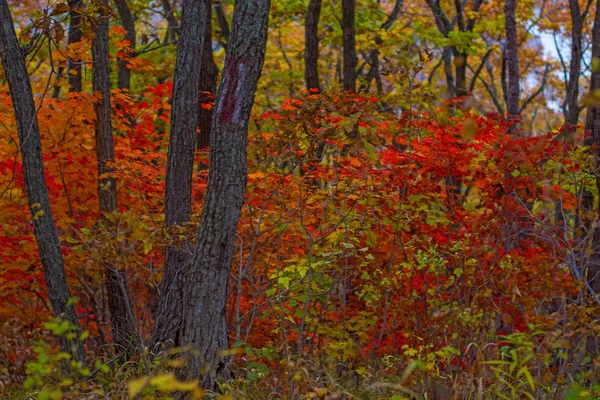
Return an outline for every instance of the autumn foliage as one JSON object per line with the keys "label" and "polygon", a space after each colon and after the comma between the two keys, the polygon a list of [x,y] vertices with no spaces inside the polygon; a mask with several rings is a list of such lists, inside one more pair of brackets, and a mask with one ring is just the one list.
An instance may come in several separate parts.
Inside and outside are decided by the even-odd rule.
{"label": "autumn foliage", "polygon": [[[582,209],[580,193],[595,190],[586,150],[547,135],[523,138],[505,133],[510,122],[498,115],[482,115],[467,109],[393,115],[379,111],[379,99],[332,92],[304,92],[286,101],[279,110],[253,116],[248,144],[249,175],[245,201],[238,229],[228,310],[230,341],[237,356],[233,366],[252,388],[319,395],[324,390],[337,391],[335,384],[311,380],[327,373],[343,377],[342,385],[368,386],[380,382],[445,391],[462,381],[465,396],[495,387],[501,365],[487,363],[502,358],[510,349],[529,352],[522,366],[537,382],[532,392],[583,372],[582,380],[591,379],[599,360],[580,355],[597,332],[595,304],[584,300],[586,291],[574,271],[575,262],[586,254],[585,230],[592,218]],[[48,184],[70,284],[83,330],[91,332],[85,346],[96,357],[106,357],[110,336],[100,260],[109,259],[127,271],[135,309],[144,337],[151,336],[165,246],[194,238],[206,186],[207,170],[194,172],[194,223],[166,231],[162,220],[170,83],[143,89],[141,99],[116,90],[113,94],[116,160],[113,172],[118,184],[119,212],[105,217],[115,223],[107,227],[98,220],[96,163],[93,140],[93,95],[69,94],[66,99],[44,99],[38,106]],[[15,338],[0,344],[0,380],[15,384],[22,382],[33,343],[44,335],[40,327],[50,314],[26,201],[10,96],[5,86],[0,93],[1,134],[0,141],[0,315],[2,336]],[[421,363],[417,373],[404,374],[412,359]],[[505,372],[515,385],[529,378]],[[198,161],[208,162],[206,149],[197,152]],[[474,376],[481,379],[476,388],[470,379]]]}

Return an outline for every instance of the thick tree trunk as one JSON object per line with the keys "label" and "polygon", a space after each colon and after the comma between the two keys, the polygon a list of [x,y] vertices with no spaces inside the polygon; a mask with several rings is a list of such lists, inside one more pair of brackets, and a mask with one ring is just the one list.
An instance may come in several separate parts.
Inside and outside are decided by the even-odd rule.
{"label": "thick tree trunk", "polygon": [[[165,223],[167,227],[184,224],[190,221],[194,152],[197,139],[196,129],[198,118],[198,91],[202,56],[207,23],[210,16],[207,12],[211,0],[184,0],[180,39],[177,54],[174,79],[170,131],[170,138],[166,176],[165,197]],[[181,328],[183,287],[192,258],[192,250],[189,243],[185,242],[180,246],[170,246],[166,251],[161,288],[161,297],[156,318],[156,325],[152,340],[152,347],[161,342],[176,346],[181,345]]]}
{"label": "thick tree trunk", "polygon": [[[77,10],[83,7],[82,0],[69,0],[70,14],[70,20],[68,34],[68,46],[82,41],[83,36],[80,25],[81,26],[82,15]],[[82,88],[82,63],[79,61],[72,61],[68,58],[67,63],[67,70],[69,86],[69,92],[81,92]]]}
{"label": "thick tree trunk", "polygon": [[[114,0],[122,26],[126,31],[126,38],[130,43],[131,48],[135,51],[136,41],[136,36],[134,18],[128,5],[126,0]],[[130,90],[131,82],[131,71],[127,66],[127,62],[119,58],[117,61],[118,67],[118,88],[123,89]],[[135,54],[131,54],[130,56],[135,56]]]}
{"label": "thick tree trunk", "polygon": [[207,22],[204,26],[204,35],[199,84],[199,99],[198,122],[199,133],[198,136],[198,148],[201,149],[209,146],[212,127],[212,109],[207,107],[210,103],[214,103],[216,93],[218,70],[213,57],[212,40],[212,24],[211,17],[212,7],[210,1],[205,3],[207,17]]}
{"label": "thick tree trunk", "polygon": [[17,39],[7,1],[0,0],[0,54],[9,86],[16,118],[26,193],[34,228],[34,233],[38,247],[49,298],[54,315],[70,322],[76,329],[75,339],[69,341],[64,335],[60,342],[62,351],[72,354],[75,360],[85,363],[85,355],[82,343],[79,339],[79,322],[73,307],[69,302],[71,295],[68,287],[58,233],[55,226],[45,179],[41,148],[41,142],[34,101],[24,55]]}
{"label": "thick tree trunk", "polygon": [[305,66],[305,78],[307,90],[314,89],[321,90],[318,72],[319,46],[318,26],[321,9],[322,0],[310,0],[305,21],[305,50],[304,54]]}
{"label": "thick tree trunk", "polygon": [[355,38],[355,0],[342,0],[342,20],[343,42],[343,89],[346,91],[356,91],[356,74],[357,60]]}
{"label": "thick tree trunk", "polygon": [[207,192],[199,230],[197,234],[195,256],[185,285],[183,343],[193,345],[194,352],[188,362],[187,374],[192,377],[203,376],[202,387],[214,387],[217,376],[226,374],[228,370],[228,359],[219,353],[228,347],[228,332],[226,316],[227,289],[235,246],[236,229],[242,206],[247,178],[246,148],[249,119],[265,55],[270,0],[238,0],[235,5],[231,36],[229,41],[223,76],[218,93],[214,112],[210,151],[210,165]]}
{"label": "thick tree trunk", "polygon": [[516,0],[506,0],[504,9],[506,22],[506,59],[508,72],[507,105],[508,117],[513,118],[518,117],[519,111],[520,80],[519,67],[517,29],[515,13],[516,5]]}
{"label": "thick tree trunk", "polygon": [[[103,215],[117,211],[117,196],[115,179],[109,174],[113,171],[108,164],[114,161],[114,147],[111,120],[110,89],[109,41],[108,34],[108,17],[104,17],[98,24],[92,46],[92,81],[93,91],[99,95],[94,107],[96,115],[95,132],[97,161],[98,165],[98,189],[100,211]],[[111,316],[111,323],[113,339],[119,353],[126,355],[135,353],[139,345],[135,319],[131,305],[130,297],[124,273],[118,269],[117,265],[108,265],[105,269],[105,282],[107,294],[108,306]],[[103,223],[109,223],[106,219]]]}
{"label": "thick tree trunk", "polygon": [[[592,72],[590,89],[591,97],[595,103],[590,104],[587,113],[586,126],[586,130],[590,132],[590,144],[595,144],[596,148],[592,149],[595,159],[596,170],[600,169],[600,106],[596,92],[600,90],[600,68],[593,68]],[[596,294],[600,294],[600,228],[594,230],[592,241],[592,253],[587,273],[587,279],[590,286]],[[600,61],[600,0],[596,6],[596,11],[592,34],[592,57]],[[598,190],[600,194],[600,174],[596,173],[596,183]],[[591,208],[593,202],[592,198],[588,207]],[[600,215],[600,208],[597,213]],[[592,62],[593,65],[598,63]]]}
{"label": "thick tree trunk", "polygon": [[580,10],[580,6],[578,0],[569,0],[570,13],[572,25],[571,30],[571,36],[572,40],[570,64],[568,81],[566,87],[566,95],[563,109],[565,118],[565,129],[572,131],[578,122],[580,111],[578,100],[579,94],[579,79],[581,67],[582,47],[582,43],[583,17]]}

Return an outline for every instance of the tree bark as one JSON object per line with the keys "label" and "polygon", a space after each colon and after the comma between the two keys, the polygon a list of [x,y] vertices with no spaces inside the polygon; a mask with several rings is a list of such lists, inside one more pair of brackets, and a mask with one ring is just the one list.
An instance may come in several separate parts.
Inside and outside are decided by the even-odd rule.
{"label": "tree bark", "polygon": [[356,91],[356,71],[357,61],[355,37],[355,0],[342,0],[342,20],[343,42],[343,89],[346,91]]}
{"label": "tree bark", "polygon": [[[180,39],[178,47],[174,77],[173,92],[165,192],[165,222],[166,228],[190,222],[194,152],[197,139],[196,129],[198,120],[200,67],[206,34],[206,26],[210,17],[207,12],[211,0],[184,0]],[[193,255],[191,245],[186,241],[180,246],[169,246],[166,251],[161,288],[161,297],[157,313],[155,330],[152,339],[152,346],[162,343],[177,346],[181,345],[181,330],[183,287]]]}
{"label": "tree bark", "polygon": [[85,363],[85,355],[82,343],[79,339],[80,327],[73,305],[69,302],[71,295],[68,287],[58,233],[55,226],[45,179],[41,148],[41,140],[32,90],[26,66],[25,57],[17,39],[7,0],[0,0],[0,55],[10,90],[17,124],[26,193],[31,215],[49,299],[54,316],[67,320],[75,329],[75,338],[69,341],[64,335],[60,340],[61,350],[71,354],[76,361]]}
{"label": "tree bark", "polygon": [[[136,36],[134,18],[128,5],[126,0],[114,0],[121,23],[126,32],[125,38],[130,42],[131,49],[135,51],[136,41]],[[118,57],[117,61],[118,67],[118,88],[129,91],[131,86],[131,71],[127,66],[127,62]],[[134,52],[128,56],[135,57],[135,52]]]}
{"label": "tree bark", "polygon": [[[506,22],[506,58],[508,73],[507,108],[509,118],[513,118],[518,117],[519,111],[520,80],[519,67],[517,29],[515,13],[516,5],[516,0],[506,0],[504,9]],[[514,130],[514,125],[510,131]]]}
{"label": "tree bark", "polygon": [[205,2],[207,22],[204,26],[204,32],[203,47],[200,70],[199,91],[198,130],[199,128],[198,141],[198,148],[201,149],[209,146],[212,127],[212,109],[207,107],[213,102],[216,94],[218,70],[213,57],[212,40],[212,20],[211,15],[212,11],[211,2]]}
{"label": "tree bark", "polygon": [[188,361],[187,375],[194,378],[202,377],[202,387],[213,388],[218,377],[228,373],[228,358],[220,354],[228,345],[228,332],[226,316],[227,289],[235,246],[236,229],[241,210],[247,178],[246,148],[249,118],[265,56],[270,0],[238,0],[235,5],[232,27],[222,80],[218,92],[213,119],[213,130],[211,138],[209,177],[205,203],[196,240],[195,256],[185,284],[183,343],[193,345],[194,352]]}
{"label": "tree bark", "polygon": [[[81,41],[83,37],[81,26],[82,14],[75,10],[82,7],[82,0],[69,0],[70,14],[70,20],[68,34],[68,45],[72,45]],[[82,88],[82,63],[79,61],[72,61],[71,59],[67,59],[67,70],[69,86],[69,92],[81,92]]]}
{"label": "tree bark", "polygon": [[[111,120],[110,89],[109,41],[108,34],[108,16],[104,16],[98,24],[92,46],[92,81],[93,91],[99,97],[94,105],[96,116],[95,131],[96,149],[98,169],[98,190],[100,211],[105,224],[109,224],[108,220],[104,218],[106,214],[115,212],[117,208],[116,180],[111,175],[112,169],[108,164],[114,161],[114,147]],[[139,345],[135,319],[131,305],[130,297],[125,275],[116,265],[107,265],[104,271],[108,305],[111,316],[111,325],[114,344],[118,347],[117,351],[125,355],[130,355],[135,353]],[[106,0],[101,5],[109,5]]]}
{"label": "tree bark", "polygon": [[310,0],[305,21],[305,50],[304,54],[305,66],[305,78],[307,90],[316,89],[320,92],[321,90],[318,72],[319,46],[318,26],[321,9],[322,0]]}

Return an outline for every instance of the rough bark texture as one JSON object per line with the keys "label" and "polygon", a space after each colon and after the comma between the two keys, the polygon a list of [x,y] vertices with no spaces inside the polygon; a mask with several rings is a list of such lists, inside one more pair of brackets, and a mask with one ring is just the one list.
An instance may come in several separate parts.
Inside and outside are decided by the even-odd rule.
{"label": "rough bark texture", "polygon": [[342,0],[342,20],[343,42],[343,89],[346,91],[356,91],[356,71],[357,61],[355,37],[355,0]]}
{"label": "rough bark texture", "polygon": [[581,67],[582,47],[582,34],[584,17],[581,13],[580,5],[578,0],[569,0],[569,6],[572,24],[571,29],[571,36],[572,40],[569,73],[566,89],[565,101],[563,106],[563,110],[565,118],[565,126],[568,130],[572,130],[577,124],[579,118],[580,110],[578,102],[579,92],[579,79]]}
{"label": "rough bark texture", "polygon": [[[165,197],[165,222],[167,227],[184,224],[190,221],[194,153],[197,137],[196,131],[198,112],[198,91],[200,76],[200,65],[204,48],[205,28],[209,15],[207,10],[210,5],[210,0],[184,0],[180,39],[178,47],[174,78],[170,130],[170,138],[166,176]],[[161,289],[161,298],[156,318],[156,325],[152,340],[153,347],[160,342],[177,346],[181,345],[181,328],[183,287],[192,258],[192,250],[189,243],[184,243],[180,246],[170,246],[166,252]]]}
{"label": "rough bark texture", "polygon": [[[135,50],[136,42],[136,36],[134,18],[128,5],[126,0],[115,0],[115,3],[121,23],[126,32],[125,38],[131,43],[131,48]],[[118,68],[118,88],[123,89],[130,90],[131,82],[131,71],[127,66],[127,62],[119,58],[117,59]],[[131,54],[131,56],[135,56],[135,54]]]}
{"label": "rough bark texture", "polygon": [[[67,282],[58,234],[55,226],[45,179],[41,148],[41,142],[34,101],[24,55],[17,40],[10,11],[6,0],[0,0],[0,54],[9,86],[16,118],[26,193],[34,228],[34,233],[38,247],[49,299],[55,316],[68,320],[79,333],[80,328],[74,308],[68,301],[71,297]],[[82,343],[78,340],[79,334],[76,340],[68,341],[65,337],[61,337],[61,350],[71,353],[76,360],[85,363],[85,356]]]}
{"label": "rough bark texture", "polygon": [[[68,33],[68,45],[72,45],[81,41],[83,37],[80,25],[81,27],[82,14],[76,10],[82,8],[82,0],[69,0],[70,14],[70,21]],[[80,92],[82,89],[82,66],[81,62],[67,59],[67,70],[69,86],[69,92]]]}
{"label": "rough bark texture", "polygon": [[[98,182],[99,206],[103,216],[107,213],[111,213],[117,211],[117,196],[115,179],[110,174],[113,170],[107,165],[114,160],[114,147],[111,120],[110,91],[110,75],[108,25],[108,18],[106,17],[98,24],[92,46],[92,84],[94,93],[99,96],[94,106],[96,115],[95,134],[97,160],[99,177]],[[118,265],[107,265],[104,271],[108,305],[111,316],[111,323],[113,340],[119,353],[131,355],[137,350],[139,344],[135,320],[131,306],[130,298],[124,273],[118,269]],[[109,223],[105,219],[104,223]]]}
{"label": "rough bark texture", "polygon": [[227,290],[235,244],[236,229],[240,214],[247,178],[246,147],[249,119],[265,55],[270,0],[238,0],[235,5],[231,34],[223,74],[216,101],[211,139],[209,176],[205,203],[196,240],[195,256],[185,285],[183,343],[193,345],[194,353],[188,361],[187,375],[194,378],[202,376],[202,387],[213,387],[218,375],[226,375],[228,368],[228,359],[219,353],[228,347],[228,331],[226,317]]}
{"label": "rough bark texture", "polygon": [[218,70],[213,57],[212,40],[212,31],[211,14],[212,8],[210,2],[205,2],[207,22],[204,26],[204,35],[199,84],[199,96],[198,127],[199,131],[198,138],[198,148],[204,148],[209,146],[212,127],[212,109],[201,106],[210,104],[208,103],[214,103],[214,99],[216,94]]}
{"label": "rough bark texture", "polygon": [[[586,130],[590,132],[590,144],[595,144],[597,147],[593,150],[595,158],[596,170],[600,167],[600,104],[593,102],[588,109],[586,123]],[[590,263],[588,267],[587,279],[591,287],[596,294],[600,293],[600,229],[596,228],[593,234],[592,243],[592,254],[590,258]],[[596,11],[592,34],[592,58],[600,58],[600,1],[596,6]],[[591,93],[600,90],[600,67],[592,71],[590,90]],[[600,174],[596,173],[596,183],[598,190],[600,194]],[[597,95],[592,95],[597,103]],[[600,215],[600,209],[597,214]]]}
{"label": "rough bark texture", "polygon": [[519,112],[520,79],[519,68],[517,29],[515,14],[516,0],[506,0],[504,9],[506,22],[506,56],[508,75],[507,106],[508,116],[513,118],[518,116]]}
{"label": "rough bark texture", "polygon": [[306,87],[308,90],[313,89],[321,90],[318,72],[319,46],[318,28],[319,18],[321,10],[322,0],[310,0],[305,20],[305,50],[304,54],[305,66],[305,77]]}

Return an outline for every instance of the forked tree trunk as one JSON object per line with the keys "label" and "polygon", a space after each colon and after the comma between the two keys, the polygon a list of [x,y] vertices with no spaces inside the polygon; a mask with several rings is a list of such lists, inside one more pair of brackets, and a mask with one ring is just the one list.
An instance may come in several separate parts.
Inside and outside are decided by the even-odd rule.
{"label": "forked tree trunk", "polygon": [[[129,41],[132,49],[135,50],[136,42],[136,36],[134,18],[128,5],[126,0],[115,0],[115,4],[118,12],[121,23],[126,32],[125,38]],[[131,71],[127,66],[127,62],[119,58],[117,59],[118,68],[118,89],[125,89],[129,91],[131,87]],[[130,54],[130,56],[135,56],[135,54]]]}
{"label": "forked tree trunk", "polygon": [[[174,78],[170,130],[165,192],[165,223],[167,227],[184,224],[190,221],[194,153],[197,137],[196,131],[198,112],[198,92],[202,55],[204,47],[205,27],[210,14],[206,12],[210,4],[210,0],[184,0],[180,39],[178,47]],[[183,287],[192,258],[192,246],[185,240],[180,246],[174,245],[167,248],[165,258],[161,288],[161,297],[157,313],[155,330],[151,341],[153,349],[159,343],[177,346],[181,345],[181,330]]]}
{"label": "forked tree trunk", "polygon": [[357,60],[355,38],[355,0],[342,0],[342,20],[343,42],[343,70],[342,74],[343,80],[343,89],[346,91],[356,91],[356,74]]}
{"label": "forked tree trunk", "polygon": [[[105,224],[109,224],[108,220],[103,218],[108,213],[114,213],[117,209],[117,196],[115,179],[110,174],[112,170],[109,163],[114,161],[114,147],[111,120],[110,89],[109,41],[108,34],[108,17],[104,16],[98,24],[92,46],[92,81],[93,91],[100,96],[94,105],[96,116],[95,131],[96,149],[98,168],[98,188],[100,212]],[[136,323],[131,304],[129,291],[124,272],[120,271],[114,262],[113,265],[107,265],[104,271],[109,313],[110,311],[113,341],[117,347],[117,352],[124,355],[130,355],[136,352],[139,346],[138,334],[136,328]],[[107,0],[102,4],[107,6]]]}
{"label": "forked tree trunk", "polygon": [[319,47],[318,26],[321,9],[322,0],[310,0],[305,21],[305,50],[304,54],[305,68],[305,80],[307,90],[314,89],[321,90],[318,72]]}
{"label": "forked tree trunk", "polygon": [[55,226],[45,179],[41,148],[41,142],[34,101],[24,55],[16,36],[7,0],[0,0],[0,55],[11,94],[17,125],[26,193],[34,228],[34,233],[38,247],[48,293],[54,316],[68,320],[76,329],[75,339],[68,341],[65,335],[60,339],[61,350],[71,354],[75,360],[85,363],[85,355],[82,343],[79,339],[80,326],[73,305],[69,303],[71,295],[68,287],[58,233]]}
{"label": "forked tree trunk", "polygon": [[202,387],[213,388],[218,375],[227,375],[228,359],[220,353],[228,347],[228,332],[226,316],[227,291],[235,245],[236,229],[240,215],[247,178],[246,149],[249,118],[265,56],[270,0],[238,0],[235,5],[231,34],[228,45],[222,81],[219,88],[214,111],[210,150],[210,165],[206,199],[196,240],[195,256],[185,284],[184,300],[183,343],[192,345],[194,351],[188,361],[187,375],[194,378],[202,377]]}
{"label": "forked tree trunk", "polygon": [[[519,111],[520,80],[519,67],[517,29],[515,13],[516,7],[516,0],[506,0],[504,10],[505,10],[506,28],[506,56],[508,75],[507,100],[507,109],[509,118],[514,118],[518,117]],[[514,125],[509,131],[514,131]]]}

